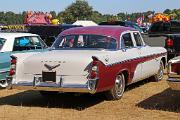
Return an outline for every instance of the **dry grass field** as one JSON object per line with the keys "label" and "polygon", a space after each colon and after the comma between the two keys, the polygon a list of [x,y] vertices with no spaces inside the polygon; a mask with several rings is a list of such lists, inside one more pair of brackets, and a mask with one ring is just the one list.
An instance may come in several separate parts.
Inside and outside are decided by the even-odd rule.
{"label": "dry grass field", "polygon": [[68,94],[60,94],[51,98],[45,98],[41,96],[38,92],[34,91],[5,90],[0,90],[0,120],[72,120],[76,119],[81,120],[138,120],[180,120],[180,94],[177,92],[171,91],[165,80],[168,77],[164,76],[164,80],[157,82],[149,82],[145,81],[137,83],[128,87],[122,99],[117,101],[107,101],[104,96],[100,94],[92,95],[86,95],[76,96]]}

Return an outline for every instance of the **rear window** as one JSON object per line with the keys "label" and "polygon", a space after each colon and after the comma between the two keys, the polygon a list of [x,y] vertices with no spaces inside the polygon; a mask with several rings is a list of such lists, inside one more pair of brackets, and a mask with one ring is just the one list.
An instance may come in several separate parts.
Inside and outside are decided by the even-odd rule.
{"label": "rear window", "polygon": [[4,38],[0,38],[0,50],[1,50],[6,40]]}
{"label": "rear window", "polygon": [[19,51],[26,50],[41,49],[46,47],[46,46],[39,36],[27,36],[23,37],[19,37],[15,38],[14,46],[13,47],[13,51]]}
{"label": "rear window", "polygon": [[57,39],[53,45],[54,48],[56,49],[60,48],[65,49],[73,48],[74,49],[81,49],[79,48],[88,49],[95,49],[99,48],[106,49],[116,49],[117,47],[117,43],[115,39],[107,36],[95,35],[84,35],[78,34],[80,35],[71,35],[63,36],[63,37],[61,36]]}

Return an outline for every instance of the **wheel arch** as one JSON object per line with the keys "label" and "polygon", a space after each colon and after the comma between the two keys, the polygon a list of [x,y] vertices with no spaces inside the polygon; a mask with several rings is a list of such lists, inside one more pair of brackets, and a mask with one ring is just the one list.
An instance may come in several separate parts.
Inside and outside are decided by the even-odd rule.
{"label": "wheel arch", "polygon": [[129,71],[126,69],[121,70],[118,74],[119,76],[119,74],[123,74],[125,79],[125,83],[127,86],[129,79]]}
{"label": "wheel arch", "polygon": [[166,66],[167,61],[165,57],[162,57],[161,60],[163,63],[164,68],[165,70]]}

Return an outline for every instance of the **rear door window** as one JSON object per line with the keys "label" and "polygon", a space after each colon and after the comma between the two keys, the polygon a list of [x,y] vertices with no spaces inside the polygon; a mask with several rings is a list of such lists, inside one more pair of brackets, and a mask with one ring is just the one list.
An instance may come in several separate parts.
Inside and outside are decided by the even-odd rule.
{"label": "rear door window", "polygon": [[4,38],[0,38],[0,50],[1,50],[6,40]]}
{"label": "rear door window", "polygon": [[136,44],[136,46],[143,46],[142,38],[141,37],[139,33],[138,32],[134,32],[133,34]]}
{"label": "rear door window", "polygon": [[133,40],[132,42],[131,34],[130,33],[126,33],[122,35],[121,40],[121,47],[122,49],[126,48],[130,48],[134,47]]}

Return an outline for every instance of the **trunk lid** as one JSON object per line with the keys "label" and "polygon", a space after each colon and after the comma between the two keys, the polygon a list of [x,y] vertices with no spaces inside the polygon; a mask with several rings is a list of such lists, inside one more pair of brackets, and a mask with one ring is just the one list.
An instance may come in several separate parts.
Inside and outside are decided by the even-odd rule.
{"label": "trunk lid", "polygon": [[105,54],[105,52],[104,51],[92,50],[52,50],[54,51],[50,51],[34,55],[27,58],[26,59],[24,62],[24,74],[42,74],[42,71],[48,72],[52,71],[56,71],[56,75],[71,76],[83,76],[88,74],[88,68],[89,66],[92,61],[92,56],[101,54]]}

